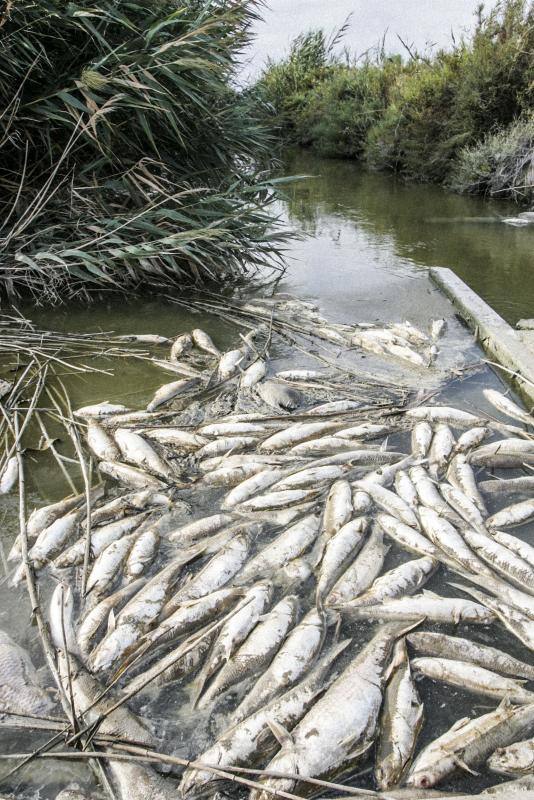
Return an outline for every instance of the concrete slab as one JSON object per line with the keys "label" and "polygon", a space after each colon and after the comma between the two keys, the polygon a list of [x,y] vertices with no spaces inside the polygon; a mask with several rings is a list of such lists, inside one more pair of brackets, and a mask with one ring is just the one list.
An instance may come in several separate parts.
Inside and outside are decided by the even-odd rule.
{"label": "concrete slab", "polygon": [[529,340],[528,344],[522,337],[529,334],[525,331],[516,331],[477,294],[471,289],[449,268],[430,268],[430,275],[432,279],[452,301],[461,316],[473,331],[491,361],[498,362],[503,368],[503,374],[524,399],[530,409],[534,404],[534,349]]}
{"label": "concrete slab", "polygon": [[534,330],[524,330],[519,332],[519,336],[521,340],[532,353],[534,356]]}

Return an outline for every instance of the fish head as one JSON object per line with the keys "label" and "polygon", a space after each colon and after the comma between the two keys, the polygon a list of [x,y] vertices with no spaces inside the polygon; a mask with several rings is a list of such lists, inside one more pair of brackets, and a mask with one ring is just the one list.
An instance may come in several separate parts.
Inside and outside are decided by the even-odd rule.
{"label": "fish head", "polygon": [[490,770],[499,774],[510,775],[526,774],[534,771],[534,748],[526,747],[524,742],[520,742],[507,747],[499,748],[489,757],[487,764]]}

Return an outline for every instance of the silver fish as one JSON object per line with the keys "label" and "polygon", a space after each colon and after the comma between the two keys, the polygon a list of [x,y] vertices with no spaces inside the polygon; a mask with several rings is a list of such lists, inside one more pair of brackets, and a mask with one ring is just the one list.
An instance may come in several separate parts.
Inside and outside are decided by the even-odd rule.
{"label": "silver fish", "polygon": [[512,505],[511,505],[497,512],[487,519],[486,523],[489,528],[495,529],[512,527],[518,525],[528,522],[534,518],[534,499],[531,498]]}
{"label": "silver fish", "polygon": [[525,704],[534,702],[534,693],[530,692],[523,687],[523,681],[518,681],[508,677],[501,676],[492,670],[467,662],[444,658],[420,657],[411,660],[412,667],[415,673],[484,696],[500,699],[506,698],[514,703]]}
{"label": "silver fish", "polygon": [[498,748],[492,753],[487,762],[488,768],[494,772],[505,775],[512,775],[519,776],[532,774],[534,767],[534,738],[530,738],[525,740],[513,743],[505,747]]}
{"label": "silver fish", "polygon": [[[103,550],[113,542],[131,533],[137,529],[142,522],[148,518],[146,511],[108,524],[96,529],[91,532],[91,554],[94,559],[101,554]],[[59,569],[75,566],[83,563],[86,544],[85,543],[85,537],[83,537],[61,553],[54,561],[54,566]]]}
{"label": "silver fish", "polygon": [[534,425],[534,418],[528,413],[509,398],[497,391],[492,389],[484,389],[483,392],[484,397],[496,408],[503,413],[511,418],[516,419],[530,426]]}
{"label": "silver fish", "polygon": [[[377,727],[389,661],[395,640],[406,631],[406,626],[396,625],[383,625],[379,631],[351,662],[296,726],[279,752],[267,765],[266,770],[317,778],[342,772],[354,767],[358,760],[372,745]],[[263,781],[269,788],[298,793],[299,785],[298,778],[269,778]],[[251,791],[251,800],[267,800],[271,795],[258,788]]]}
{"label": "silver fish", "polygon": [[326,543],[320,563],[318,572],[316,596],[319,603],[326,597],[332,587],[346,568],[350,560],[354,557],[362,543],[368,524],[367,517],[356,517],[348,522],[333,535]]}
{"label": "silver fish", "polygon": [[185,354],[191,350],[193,346],[193,341],[192,337],[189,333],[185,333],[176,337],[171,347],[170,358],[173,361],[177,361]]}
{"label": "silver fish", "polygon": [[350,617],[373,620],[397,621],[420,620],[424,618],[429,621],[448,624],[457,624],[461,622],[481,624],[489,624],[494,618],[492,611],[480,604],[455,598],[443,597],[427,591],[412,596],[403,597],[372,606],[354,606],[348,603],[340,608]]}
{"label": "silver fish", "polygon": [[221,354],[217,347],[216,347],[211,338],[206,332],[198,328],[192,331],[191,335],[194,345],[201,350],[217,358],[220,358]]}
{"label": "silver fish", "polygon": [[412,676],[404,639],[396,644],[394,660],[394,670],[385,690],[375,768],[375,779],[380,790],[387,790],[399,784],[411,760],[419,733],[423,724],[424,710]]}
{"label": "silver fish", "polygon": [[46,715],[51,713],[54,704],[50,696],[39,684],[37,673],[33,664],[26,650],[14,642],[6,632],[0,630],[0,706],[2,711],[9,711],[15,714]]}
{"label": "silver fish", "polygon": [[120,460],[120,452],[117,445],[107,431],[94,419],[89,419],[87,429],[87,444],[92,452],[98,460],[113,461]]}
{"label": "silver fish", "polygon": [[417,555],[435,558],[439,558],[439,551],[437,547],[422,534],[418,531],[406,525],[393,516],[380,513],[377,517],[377,522],[385,533],[396,542],[404,549]]}
{"label": "silver fish", "polygon": [[447,424],[439,423],[436,426],[429,452],[429,472],[432,477],[436,478],[440,477],[445,470],[456,443],[455,437]]}
{"label": "silver fish", "polygon": [[[276,747],[276,740],[269,724],[281,726],[289,730],[303,717],[325,688],[325,678],[333,662],[351,641],[345,640],[320,659],[316,666],[304,680],[281,696],[272,701],[241,722],[231,727],[220,736],[212,746],[198,757],[199,762],[223,769],[229,766],[247,765],[260,754]],[[184,797],[218,778],[213,773],[197,769],[189,768],[184,771],[180,789]]]}
{"label": "silver fish", "polygon": [[117,461],[100,461],[98,467],[100,472],[134,489],[144,489],[161,490],[166,488],[166,484],[162,481],[144,471],[122,463]]}
{"label": "silver fish", "polygon": [[121,588],[111,595],[104,598],[87,613],[80,625],[77,632],[77,640],[81,654],[84,658],[88,657],[90,650],[92,641],[97,634],[100,627],[109,616],[110,612],[115,609],[118,605],[138,591],[143,584],[143,580],[139,579]]}
{"label": "silver fish", "polygon": [[294,625],[298,611],[298,599],[294,596],[287,596],[278,603],[267,615],[265,619],[256,626],[234,654],[222,668],[198,702],[199,707],[205,708],[221,694],[237,683],[247,678],[258,674],[271,660],[284,640],[290,628]]}
{"label": "silver fish", "polygon": [[313,608],[290,633],[274,657],[271,663],[242,701],[232,716],[232,724],[240,722],[277,696],[298,682],[314,662],[321,651],[326,634],[327,620],[325,611]]}
{"label": "silver fish", "polygon": [[499,543],[509,549],[534,568],[534,547],[533,547],[519,538],[505,532],[497,531],[493,531],[493,538]]}
{"label": "silver fish", "polygon": [[345,604],[361,594],[369,588],[382,569],[385,557],[390,547],[384,545],[381,529],[374,529],[365,541],[354,561],[342,575],[326,598],[326,605],[330,607]]}
{"label": "silver fish", "polygon": [[140,576],[152,562],[156,556],[160,538],[158,531],[153,527],[145,530],[138,534],[130,551],[124,569],[124,580],[129,581],[134,580]]}
{"label": "silver fish", "polygon": [[198,388],[201,382],[199,378],[191,378],[171,382],[163,385],[156,391],[153,398],[147,406],[147,412],[152,412],[161,406],[166,404],[178,396],[191,393],[194,390]]}
{"label": "silver fish", "polygon": [[149,471],[166,480],[172,479],[173,475],[172,471],[168,465],[145,439],[137,433],[128,429],[122,428],[118,428],[115,432],[115,439],[125,460],[132,463],[141,469]]}
{"label": "silver fish", "polygon": [[534,725],[534,703],[513,708],[502,703],[496,710],[477,718],[460,720],[448,731],[429,745],[419,754],[410,770],[406,781],[408,786],[427,789],[435,785],[454,772],[461,764],[473,769],[481,763],[499,746],[505,746],[515,741],[531,731]]}
{"label": "silver fish", "polygon": [[316,540],[319,530],[319,518],[313,514],[309,514],[282,532],[246,564],[237,577],[238,582],[243,584],[264,576],[269,577],[286,564],[306,552]]}
{"label": "silver fish", "polygon": [[468,661],[479,666],[507,675],[534,680],[534,665],[525,663],[498,649],[481,644],[472,640],[440,633],[424,631],[414,631],[407,636],[408,643],[420,654],[428,656],[433,656],[456,659],[462,661]]}
{"label": "silver fish", "polygon": [[426,583],[437,567],[437,562],[427,556],[406,562],[378,577],[367,591],[350,601],[350,606],[362,606],[373,605],[415,593]]}

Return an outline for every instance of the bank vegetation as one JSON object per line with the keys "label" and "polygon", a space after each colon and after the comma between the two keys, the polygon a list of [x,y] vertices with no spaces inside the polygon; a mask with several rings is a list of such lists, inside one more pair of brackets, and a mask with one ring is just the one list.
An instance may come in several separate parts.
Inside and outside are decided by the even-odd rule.
{"label": "bank vegetation", "polygon": [[359,58],[338,51],[339,37],[329,39],[321,29],[302,34],[293,43],[287,57],[279,63],[269,63],[252,91],[266,107],[285,140],[310,148],[322,156],[358,159],[375,169],[390,170],[410,180],[450,184],[455,190],[534,202],[534,4],[525,0],[503,0],[487,13],[481,5],[476,12],[476,24],[472,35],[451,41],[451,47],[422,55],[403,43],[403,55],[388,55],[383,45]]}
{"label": "bank vegetation", "polygon": [[162,0],[141,4],[124,0],[97,0],[94,4],[61,0],[9,0],[0,5],[0,290],[12,298],[30,293],[38,302],[53,302],[72,297],[88,298],[103,291],[141,291],[231,281],[277,259],[282,238],[270,228],[272,191],[268,180],[272,140],[254,105],[233,89],[235,72],[257,13],[256,0]]}

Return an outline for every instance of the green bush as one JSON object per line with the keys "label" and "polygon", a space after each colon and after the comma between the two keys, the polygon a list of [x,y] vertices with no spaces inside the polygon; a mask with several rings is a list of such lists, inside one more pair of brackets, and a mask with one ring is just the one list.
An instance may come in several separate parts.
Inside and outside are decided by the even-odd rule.
{"label": "green bush", "polygon": [[[446,182],[458,156],[493,132],[500,131],[533,109],[534,101],[534,5],[526,0],[503,0],[487,15],[479,7],[476,27],[472,38],[458,41],[449,51],[441,50],[428,57],[410,53],[410,59],[388,58],[383,51],[378,53],[376,63],[343,61],[325,47],[325,37],[317,32],[300,37],[295,43],[287,59],[277,64],[269,64],[259,82],[262,100],[268,103],[272,115],[292,141],[312,148],[321,155],[365,159],[372,168],[392,170],[411,180]],[[304,69],[305,60],[301,57],[306,42],[315,55]]]}
{"label": "green bush", "polygon": [[17,0],[6,5],[0,29],[0,286],[11,295],[31,291],[37,299],[54,301],[73,295],[89,296],[92,291],[145,289],[232,279],[277,256],[277,242],[266,207],[271,199],[269,184],[262,181],[260,160],[268,155],[273,144],[250,102],[231,88],[235,67],[256,15],[255,0],[162,0],[138,5],[134,0],[97,0],[96,4],[58,0]]}

